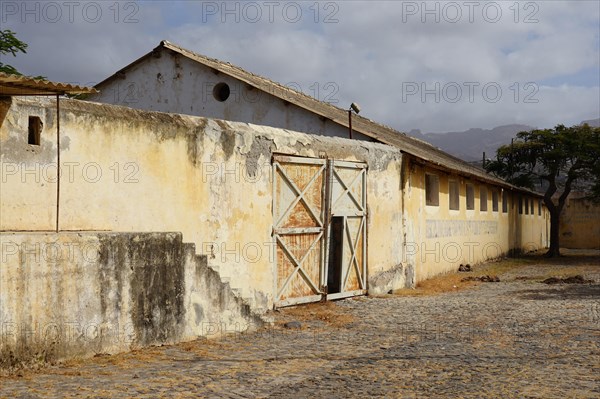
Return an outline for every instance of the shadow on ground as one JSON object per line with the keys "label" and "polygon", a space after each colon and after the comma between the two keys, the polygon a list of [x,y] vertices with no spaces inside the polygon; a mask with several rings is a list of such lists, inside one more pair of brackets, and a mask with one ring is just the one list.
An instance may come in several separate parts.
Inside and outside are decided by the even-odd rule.
{"label": "shadow on ground", "polygon": [[551,288],[543,287],[539,289],[532,289],[517,291],[515,293],[520,299],[539,300],[575,299],[600,299],[600,284],[566,284],[558,287],[555,286]]}

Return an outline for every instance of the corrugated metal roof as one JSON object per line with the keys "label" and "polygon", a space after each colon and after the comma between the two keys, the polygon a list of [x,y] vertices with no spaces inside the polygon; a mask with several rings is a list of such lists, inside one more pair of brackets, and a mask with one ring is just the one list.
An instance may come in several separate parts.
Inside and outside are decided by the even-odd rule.
{"label": "corrugated metal roof", "polygon": [[66,83],[52,82],[47,80],[35,79],[30,77],[8,74],[0,72],[0,96],[17,96],[40,95],[55,95],[74,94],[95,93],[99,92],[94,88],[75,85]]}
{"label": "corrugated metal roof", "polygon": [[[128,69],[148,58],[157,55],[163,49],[167,49],[200,63],[221,73],[225,74],[265,92],[348,128],[348,111],[317,99],[266,78],[246,71],[234,65],[201,55],[163,40],[155,49],[123,68],[94,87],[101,87],[104,83],[116,78],[121,78]],[[382,143],[394,146],[406,153],[426,161],[432,165],[443,170],[452,171],[504,187],[529,192],[535,195],[540,194],[511,185],[505,181],[489,175],[485,171],[449,154],[438,148],[421,140],[409,136],[394,129],[358,115],[353,115],[352,120],[353,130]]]}

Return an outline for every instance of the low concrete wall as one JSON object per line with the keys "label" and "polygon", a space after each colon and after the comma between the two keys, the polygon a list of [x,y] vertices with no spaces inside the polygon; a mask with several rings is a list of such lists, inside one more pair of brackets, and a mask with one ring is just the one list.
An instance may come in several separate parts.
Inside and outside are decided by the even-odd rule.
{"label": "low concrete wall", "polygon": [[180,233],[87,233],[0,233],[1,256],[0,271],[0,367],[9,367],[24,362],[43,361],[90,356],[99,353],[114,353],[144,346],[177,342],[229,332],[241,332],[262,325],[262,319],[251,312],[250,308],[234,295],[228,284],[222,282],[217,273],[207,266],[206,257],[195,255],[194,244],[184,244]]}

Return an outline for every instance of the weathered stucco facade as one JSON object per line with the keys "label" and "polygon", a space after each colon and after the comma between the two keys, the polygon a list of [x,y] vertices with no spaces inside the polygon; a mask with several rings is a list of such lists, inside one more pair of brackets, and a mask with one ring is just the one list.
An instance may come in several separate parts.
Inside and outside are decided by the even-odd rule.
{"label": "weathered stucco facade", "polygon": [[[75,322],[109,331],[131,325],[127,339],[116,343],[99,339],[61,341],[62,356],[124,350],[137,345],[183,340],[259,324],[258,315],[275,306],[411,287],[419,280],[454,269],[461,263],[476,263],[512,251],[546,246],[548,221],[533,194],[514,191],[434,166],[403,154],[402,149],[382,144],[311,135],[269,127],[190,116],[136,110],[125,107],[65,99],[60,102],[60,127],[58,135],[56,99],[14,99],[1,102],[0,157],[2,173],[0,215],[2,261],[0,271],[0,323],[11,327],[2,339],[3,350],[33,356],[36,347],[17,331],[44,331],[46,325]],[[39,118],[43,125],[39,145],[27,143],[31,118]],[[459,209],[449,210],[449,180],[457,181]],[[84,247],[92,252],[76,257],[57,257],[53,251]],[[476,187],[474,210],[465,209],[468,182]],[[488,189],[487,211],[481,210],[479,186]],[[518,195],[528,204],[526,212],[519,213]],[[502,208],[502,189],[509,194],[506,213]],[[17,347],[32,349],[28,352],[12,350]],[[207,330],[206,324],[224,326]],[[528,211],[535,198],[535,212]]]}
{"label": "weathered stucco facade", "polygon": [[[127,306],[133,306],[131,299],[98,290],[104,283],[97,277],[98,269],[109,267],[101,261],[81,265],[78,259],[47,259],[38,253],[32,264],[28,251],[53,250],[55,243],[61,248],[80,245],[60,245],[66,233],[80,240],[102,240],[106,234],[164,234],[172,231],[182,235],[182,242],[193,244],[198,255],[204,256],[208,269],[217,273],[225,289],[259,315],[275,304],[283,269],[276,268],[287,256],[274,241],[273,199],[273,157],[279,154],[310,160],[343,160],[365,165],[370,183],[364,186],[369,214],[366,223],[364,262],[370,269],[361,276],[366,291],[367,277],[386,289],[403,287],[407,279],[402,263],[402,223],[388,223],[401,218],[400,151],[385,145],[314,136],[266,127],[177,115],[155,113],[73,100],[60,100],[60,180],[57,173],[58,155],[55,99],[13,99],[3,105],[8,108],[0,130],[1,145],[2,193],[0,225],[3,257],[0,272],[2,322],[20,330],[34,328],[32,323],[47,323],[55,319],[68,320],[74,314],[81,325],[111,324],[110,318],[128,321]],[[222,316],[232,313],[221,306],[205,307],[207,293],[190,289],[194,284],[194,263],[185,263],[177,279],[183,289],[183,319],[177,322],[177,328],[151,342],[194,338],[204,332],[195,325],[225,317],[226,329],[245,320],[238,305],[238,316]],[[27,143],[29,117],[38,117],[43,123],[40,146]],[[102,312],[96,304],[106,300],[113,307],[122,307],[116,317]],[[30,310],[16,298],[35,292],[35,310]],[[54,292],[63,292],[63,284],[80,277],[78,290],[67,290],[57,299]],[[125,274],[118,292],[132,291],[127,271],[117,271]],[[61,353],[79,353],[99,347],[91,344]],[[300,246],[287,248],[299,259],[302,252],[310,249]],[[292,286],[302,280],[300,274],[292,277]],[[64,271],[81,268],[76,276]],[[202,307],[204,317],[197,317],[197,307]],[[151,341],[136,338],[133,342],[147,343]],[[296,297],[293,290],[285,298]],[[125,265],[110,266],[119,270]]]}
{"label": "weathered stucco facade", "polygon": [[180,233],[109,233],[105,232],[23,233],[5,233],[0,234],[1,256],[0,287],[0,367],[11,366],[28,360],[47,361],[104,353],[116,353],[145,346],[191,340],[201,336],[219,335],[227,332],[242,333],[262,325],[263,321],[241,299],[237,298],[216,272],[207,266],[206,256],[197,255],[193,244],[184,244]]}
{"label": "weathered stucco facade", "polygon": [[600,249],[600,204],[599,204],[575,194],[568,197],[562,212],[560,222],[560,243],[562,247],[578,249]]}
{"label": "weathered stucco facade", "polygon": [[[101,93],[88,96],[90,101],[127,106],[138,109],[199,116],[230,121],[236,121],[276,127],[313,134],[347,138],[349,134],[348,129],[335,122],[283,99],[291,89],[281,85],[270,85],[262,90],[207,65],[217,61],[199,56],[164,41],[149,55],[133,63],[114,77],[98,84]],[[373,139],[354,131],[353,138],[368,141]],[[233,71],[243,72],[230,64],[226,66]]]}
{"label": "weathered stucco facade", "polygon": [[[405,161],[403,192],[405,205],[404,214],[406,236],[405,249],[407,263],[415,267],[415,281],[421,281],[444,272],[457,270],[460,264],[474,264],[508,255],[510,252],[533,251],[548,247],[549,241],[549,217],[547,209],[541,204],[540,199],[519,191],[501,187],[470,177],[425,165],[417,160],[411,160],[407,157]],[[426,176],[432,176],[437,182],[439,197],[428,205]],[[467,187],[472,187],[472,204],[468,208]],[[450,184],[454,185],[457,191],[450,190]],[[528,201],[527,211],[523,204]],[[522,208],[518,208],[521,197]],[[455,201],[451,201],[453,191]]]}

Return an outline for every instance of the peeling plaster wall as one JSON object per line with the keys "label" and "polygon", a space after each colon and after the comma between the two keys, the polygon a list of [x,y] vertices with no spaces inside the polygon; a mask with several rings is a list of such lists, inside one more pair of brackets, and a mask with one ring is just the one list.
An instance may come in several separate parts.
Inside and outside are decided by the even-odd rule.
{"label": "peeling plaster wall", "polygon": [[[518,214],[518,193],[509,193],[509,212],[503,214],[500,194],[498,212],[493,212],[491,191],[488,197],[488,211],[479,211],[479,182],[475,181],[475,210],[465,210],[465,178],[417,164],[396,148],[380,144],[300,133],[276,128],[183,115],[143,111],[117,106],[63,99],[60,114],[60,185],[57,178],[56,100],[44,98],[15,99],[9,104],[2,102],[0,125],[1,206],[0,323],[10,329],[3,332],[2,357],[6,363],[33,357],[58,358],[121,350],[154,343],[173,342],[258,324],[258,315],[273,306],[275,279],[272,204],[273,199],[272,158],[274,154],[363,162],[368,165],[367,194],[368,291],[375,294],[409,286],[437,274],[456,269],[460,263],[477,263],[514,250],[528,250],[546,247],[549,229],[547,210],[538,215],[537,198],[533,214]],[[440,179],[440,206],[425,206],[425,173],[436,173]],[[40,147],[27,144],[27,116],[39,116],[44,124]],[[460,211],[448,210],[448,179],[460,180]],[[92,250],[57,259],[40,249],[53,251],[85,247]],[[55,330],[72,335],[57,341]],[[70,331],[70,326],[85,326],[88,330]],[[118,336],[95,334],[103,329]],[[61,233],[51,233],[58,220]]]}
{"label": "peeling plaster wall", "polygon": [[581,198],[568,198],[561,215],[560,224],[560,241],[561,247],[577,249],[600,249],[600,205],[591,201]]}
{"label": "peeling plaster wall", "polygon": [[[200,116],[204,117],[264,125],[314,134],[339,137],[348,137],[348,129],[329,120],[324,119],[300,107],[283,101],[276,96],[276,92],[263,91],[222,73],[218,73],[199,63],[164,48],[156,53],[160,57],[151,57],[131,67],[122,78],[110,80],[99,87],[100,93],[89,96],[89,100],[104,103],[126,106],[139,109]],[[289,87],[298,89],[323,101],[337,101],[336,84],[316,82],[314,87],[300,87],[294,82],[285,82]],[[230,97],[222,102],[216,100],[213,95],[213,88],[220,83],[226,83],[230,89]],[[372,139],[354,131],[353,138],[372,142]],[[274,86],[273,90],[281,90]]]}
{"label": "peeling plaster wall", "polygon": [[[542,208],[542,214],[538,216],[538,198],[526,197],[535,202],[535,213],[519,215],[518,202],[519,194],[508,191],[508,212],[504,213],[502,206],[502,189],[494,186],[461,176],[405,161],[404,180],[404,198],[405,202],[404,219],[406,238],[404,253],[405,264],[414,266],[416,271],[416,282],[421,281],[441,273],[457,270],[460,264],[475,264],[503,256],[512,251],[518,252],[535,250],[547,247],[548,242],[549,222],[546,209]],[[426,206],[425,174],[437,175],[439,179],[439,206]],[[449,210],[449,179],[459,182],[459,210]],[[474,210],[466,210],[466,183],[474,185]],[[488,188],[487,211],[480,211],[480,187]],[[492,190],[498,190],[498,211],[493,211]]]}
{"label": "peeling plaster wall", "polygon": [[[385,292],[390,287],[412,286],[415,282],[457,268],[460,263],[476,263],[513,251],[539,249],[547,246],[549,228],[546,209],[538,216],[536,198],[534,214],[518,214],[518,193],[509,193],[509,213],[501,213],[501,190],[499,194],[499,212],[493,212],[491,191],[488,197],[488,212],[479,212],[479,181],[469,181],[475,186],[475,210],[465,210],[465,185],[467,178],[428,168],[402,158],[399,150],[385,145],[310,135],[268,127],[174,114],[165,114],[79,101],[63,100],[61,108],[61,170],[59,226],[61,230],[130,231],[181,231],[186,242],[194,243],[199,254],[206,255],[208,264],[254,309],[263,311],[273,306],[274,268],[271,163],[273,153],[319,158],[366,162],[368,166],[368,279],[371,292]],[[0,225],[1,230],[52,230],[56,222],[56,176],[50,176],[56,168],[55,104],[53,100],[15,99],[1,126],[2,210]],[[34,148],[26,143],[26,115],[39,115],[45,121],[41,147]],[[440,206],[425,206],[425,172],[440,175]],[[460,211],[448,210],[448,178],[460,181]],[[39,165],[35,174],[31,165]]]}
{"label": "peeling plaster wall", "polygon": [[[56,218],[57,166],[56,126],[56,113],[54,108],[41,107],[35,103],[19,105],[19,112],[10,112],[11,102],[4,100],[0,115],[0,183],[0,230],[26,230],[30,229],[41,230],[51,230],[55,228]],[[39,146],[28,144],[28,130],[29,116],[35,116],[40,118],[43,124],[43,132]],[[10,189],[14,187],[20,187],[20,189]]]}
{"label": "peeling plaster wall", "polygon": [[0,234],[2,253],[0,276],[0,367],[10,367],[23,362],[46,361],[76,357],[85,357],[100,353],[115,353],[145,346],[178,342],[228,332],[241,332],[253,329],[262,324],[261,319],[253,314],[206,263],[206,257],[196,255],[193,244],[184,244],[180,233],[4,233]]}
{"label": "peeling plaster wall", "polygon": [[[395,270],[397,275],[392,276],[394,289],[404,287],[406,271],[402,266],[402,198],[400,172],[400,150],[380,144],[309,135],[275,128],[172,114],[165,114],[73,100],[61,100],[61,167],[59,225],[61,230],[82,230],[128,232],[178,231],[182,233],[184,242],[194,243],[198,254],[206,255],[209,268],[218,272],[222,279],[256,311],[265,311],[273,306],[274,260],[272,205],[271,157],[274,153],[364,162],[368,163],[368,281],[390,270]],[[37,225],[37,218],[28,216],[29,209],[23,208],[17,217],[0,220],[1,230],[45,230],[53,228],[53,217],[47,217],[43,229]],[[48,113],[56,106],[50,99],[15,99],[7,118],[22,118],[27,112]],[[15,178],[2,185],[3,207],[13,207],[19,204],[17,197],[3,197],[6,190],[26,198],[43,183]],[[3,136],[17,138],[26,134],[23,125],[5,123],[0,131]],[[37,198],[36,207],[55,209],[56,191]],[[52,144],[55,133],[43,139]],[[4,159],[4,144],[0,150]]]}

